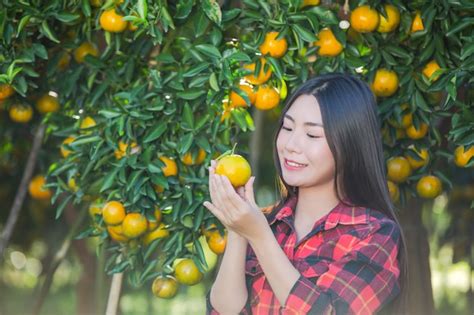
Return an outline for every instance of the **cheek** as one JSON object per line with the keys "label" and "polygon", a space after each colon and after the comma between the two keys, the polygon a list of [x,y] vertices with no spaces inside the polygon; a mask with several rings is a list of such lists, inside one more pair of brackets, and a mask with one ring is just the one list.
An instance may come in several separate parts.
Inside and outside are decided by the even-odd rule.
{"label": "cheek", "polygon": [[322,141],[321,142],[313,144],[313,145],[307,147],[311,147],[310,153],[309,154],[311,157],[312,162],[318,165],[333,169],[335,168],[335,164],[333,156],[331,151],[327,143]]}

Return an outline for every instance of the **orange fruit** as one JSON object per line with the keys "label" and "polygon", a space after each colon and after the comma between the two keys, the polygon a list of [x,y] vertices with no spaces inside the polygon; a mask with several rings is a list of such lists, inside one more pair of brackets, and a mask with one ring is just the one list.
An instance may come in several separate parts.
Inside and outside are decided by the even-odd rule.
{"label": "orange fruit", "polygon": [[107,230],[109,235],[112,240],[119,242],[127,242],[129,239],[124,235],[123,234],[123,230],[121,225],[118,225],[114,226],[107,226]]}
{"label": "orange fruit", "polygon": [[143,244],[148,245],[152,242],[157,239],[164,238],[169,236],[169,232],[164,223],[160,223],[157,228],[153,230],[146,233],[143,237]]}
{"label": "orange fruit", "polygon": [[108,225],[117,225],[122,223],[126,216],[126,214],[125,209],[122,203],[117,201],[111,201],[107,203],[103,206],[102,213],[104,220],[104,222]]}
{"label": "orange fruit", "polygon": [[213,223],[207,227],[201,226],[201,231],[202,235],[203,235],[207,238],[209,238],[212,234],[213,232],[217,231],[217,226]]}
{"label": "orange fruit", "polygon": [[410,165],[408,161],[405,157],[398,156],[392,158],[387,161],[387,176],[390,181],[397,183],[401,183],[406,181],[408,177],[412,174],[412,170]]}
{"label": "orange fruit", "polygon": [[209,237],[207,238],[207,242],[209,247],[215,254],[220,255],[224,253],[226,247],[227,239],[227,232],[223,237],[218,230],[209,233]]}
{"label": "orange fruit", "polygon": [[318,36],[318,40],[314,42],[314,45],[319,47],[318,54],[321,56],[333,57],[338,55],[342,52],[343,48],[342,44],[337,40],[334,34],[330,28],[324,28],[319,32]]}
{"label": "orange fruit", "polygon": [[418,11],[416,11],[416,13],[411,25],[411,33],[412,33],[425,30],[424,29],[424,27],[420,12]]}
{"label": "orange fruit", "polygon": [[57,63],[57,67],[61,70],[65,70],[69,65],[70,64],[71,56],[66,52],[62,52],[60,57]]}
{"label": "orange fruit", "polygon": [[251,169],[250,165],[245,158],[239,155],[235,154],[231,154],[218,159],[215,171],[216,175],[221,175],[226,176],[234,187],[239,187],[245,185],[251,176]]}
{"label": "orange fruit", "polygon": [[248,64],[244,66],[245,69],[253,71],[252,72],[252,74],[250,74],[244,77],[246,81],[247,81],[251,84],[258,85],[262,84],[269,80],[272,74],[272,71],[270,67],[265,71],[266,66],[265,68],[266,62],[262,57],[261,61],[261,65],[260,70],[257,77],[254,76],[256,65],[255,63]]}
{"label": "orange fruit", "polygon": [[439,73],[435,75],[434,74],[437,70],[441,69],[438,63],[434,60],[433,60],[426,64],[422,71],[423,75],[431,81],[437,81],[440,75]]}
{"label": "orange fruit", "polygon": [[[388,120],[388,123],[394,127],[397,128],[408,128],[413,122],[413,114],[410,112],[402,115],[401,119],[401,123],[398,122],[393,119]],[[402,110],[404,110],[404,111],[409,107],[407,103],[401,105]]]}
{"label": "orange fruit", "polygon": [[273,87],[267,86],[259,86],[256,94],[255,103],[254,105],[257,109],[262,110],[269,110],[274,108],[279,105],[280,99],[280,95],[278,91]]}
{"label": "orange fruit", "polygon": [[[230,107],[232,108],[243,107],[247,107],[248,105],[244,99],[240,95],[233,91],[231,91],[230,96]],[[247,96],[249,98],[250,104],[254,104],[255,102],[256,97],[256,93],[254,92],[253,87],[247,84],[239,84],[239,89],[243,91]]]}
{"label": "orange fruit", "polygon": [[414,139],[414,140],[423,138],[428,132],[428,125],[424,123],[421,123],[419,127],[419,129],[416,129],[414,125],[410,125],[406,130],[406,134],[410,139]]}
{"label": "orange fruit", "polygon": [[60,105],[58,99],[58,98],[48,94],[45,94],[38,99],[36,103],[36,107],[39,112],[43,114],[45,114],[51,112],[55,112],[59,110]]}
{"label": "orange fruit", "polygon": [[381,14],[379,14],[379,20],[380,20],[379,24],[377,28],[377,31],[381,33],[386,33],[394,31],[398,26],[400,22],[400,13],[397,7],[394,6],[389,4],[385,4],[387,5],[384,5],[385,11],[387,15],[387,19]]}
{"label": "orange fruit", "polygon": [[83,63],[86,56],[89,55],[96,57],[98,57],[99,53],[98,49],[92,43],[88,42],[84,42],[78,47],[74,50],[74,59],[75,59],[77,63]]}
{"label": "orange fruit", "polygon": [[75,139],[75,137],[71,136],[67,137],[62,143],[61,148],[60,146],[60,151],[63,158],[67,158],[67,156],[73,152],[69,150],[68,150],[62,146],[72,143]]}
{"label": "orange fruit", "polygon": [[321,0],[303,0],[303,2],[301,6],[301,8],[308,6],[314,6],[319,5],[320,1]]}
{"label": "orange fruit", "polygon": [[392,202],[397,202],[400,198],[400,190],[398,187],[398,185],[393,182],[389,180],[387,182],[388,187],[388,191],[390,194],[390,199],[392,199]]}
{"label": "orange fruit", "polygon": [[474,146],[471,146],[466,152],[464,146],[459,146],[455,149],[454,156],[454,163],[459,167],[464,167],[468,164],[470,160],[474,155]]}
{"label": "orange fruit", "polygon": [[[88,129],[93,127],[96,126],[96,122],[92,117],[88,116],[86,116],[82,121],[80,125],[80,129]],[[84,131],[84,133],[89,133],[92,131]]]}
{"label": "orange fruit", "polygon": [[161,193],[165,190],[164,189],[162,186],[158,185],[154,185],[154,189],[157,194]]}
{"label": "orange fruit", "polygon": [[178,290],[179,285],[176,279],[176,278],[169,276],[158,276],[153,282],[152,287],[152,291],[155,296],[161,298],[168,299],[173,298],[176,294]]}
{"label": "orange fruit", "polygon": [[28,188],[30,196],[35,199],[45,200],[51,198],[52,194],[52,192],[48,189],[43,187],[46,183],[46,181],[45,177],[41,175],[36,175],[30,182]]}
{"label": "orange fruit", "polygon": [[373,81],[371,87],[375,95],[382,97],[387,97],[393,95],[397,91],[399,82],[398,75],[394,71],[382,68],[377,70]]}
{"label": "orange fruit", "polygon": [[4,100],[8,98],[13,95],[15,91],[11,85],[7,84],[0,84],[0,100]]}
{"label": "orange fruit", "polygon": [[147,231],[148,227],[148,222],[145,216],[139,213],[128,213],[125,217],[122,222],[123,235],[130,239],[136,238],[142,235]]}
{"label": "orange fruit", "polygon": [[187,285],[194,285],[200,282],[203,276],[203,275],[198,268],[192,259],[187,258],[182,260],[176,265],[175,270],[175,275],[177,280],[181,283]]}
{"label": "orange fruit", "polygon": [[431,199],[437,197],[442,191],[442,184],[439,178],[435,176],[431,175],[421,177],[416,186],[416,188],[417,192],[419,196],[424,198]]}
{"label": "orange fruit", "polygon": [[72,178],[69,178],[68,183],[67,182],[69,189],[70,187],[71,191],[76,192],[78,189],[75,178],[74,177],[70,177]]}
{"label": "orange fruit", "polygon": [[128,22],[124,20],[122,15],[118,14],[114,8],[102,12],[100,16],[99,22],[101,26],[105,31],[117,33],[122,32],[127,28],[128,24]]}
{"label": "orange fruit", "polygon": [[414,159],[411,155],[407,154],[406,157],[412,169],[415,170],[424,166],[428,163],[429,159],[429,154],[427,149],[423,148],[419,151],[412,145],[408,148],[410,148],[410,150],[416,153],[420,159],[420,160]]}
{"label": "orange fruit", "polygon": [[162,218],[162,214],[160,209],[157,207],[155,207],[153,219],[149,220],[148,223],[148,231],[152,231],[158,228],[159,223],[161,223]]}
{"label": "orange fruit", "polygon": [[[114,151],[114,156],[115,154],[116,159],[120,159],[127,155],[127,149],[129,146],[129,144],[125,143],[124,142],[120,140],[118,145],[118,149]],[[130,145],[130,154],[134,154],[134,150],[133,149],[137,147],[137,143],[136,142],[132,142]]]}
{"label": "orange fruit", "polygon": [[272,57],[277,58],[281,58],[286,53],[288,46],[287,41],[284,37],[277,40],[279,33],[274,31],[268,32],[265,36],[264,42],[262,44],[259,49],[263,56],[268,54]]}
{"label": "orange fruit", "polygon": [[9,115],[12,120],[12,121],[20,123],[25,123],[29,122],[32,118],[33,114],[33,110],[31,106],[27,105],[21,105],[17,104],[12,106],[11,107],[9,111]]}
{"label": "orange fruit", "polygon": [[182,158],[181,161],[182,159],[183,164],[188,165],[186,166],[198,165],[203,163],[207,155],[205,151],[201,148],[200,148],[198,152],[198,154],[193,160],[192,154],[191,152],[187,152]]}
{"label": "orange fruit", "polygon": [[89,0],[91,6],[96,7],[101,7],[103,3],[102,4],[103,0]]}
{"label": "orange fruit", "polygon": [[178,174],[177,164],[176,163],[173,159],[167,157],[162,156],[160,159],[165,165],[162,169],[164,176],[168,177],[170,176],[174,176]]}
{"label": "orange fruit", "polygon": [[94,201],[96,202],[91,203],[88,209],[88,212],[91,217],[93,217],[96,215],[102,215],[102,209],[101,205],[99,201]]}
{"label": "orange fruit", "polygon": [[377,27],[379,23],[379,15],[377,11],[371,8],[367,5],[363,5],[358,7],[351,12],[350,21],[351,27],[358,32],[363,33],[370,32],[374,31]]}

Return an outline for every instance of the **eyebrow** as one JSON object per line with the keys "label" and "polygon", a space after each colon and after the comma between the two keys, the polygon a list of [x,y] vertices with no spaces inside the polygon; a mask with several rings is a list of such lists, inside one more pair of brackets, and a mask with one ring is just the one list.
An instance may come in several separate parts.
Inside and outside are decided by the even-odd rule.
{"label": "eyebrow", "polygon": [[[305,122],[304,125],[310,126],[314,126],[323,127],[323,125],[319,123],[309,122]],[[287,118],[292,121],[295,122],[294,118],[287,114],[285,114],[284,117]]]}

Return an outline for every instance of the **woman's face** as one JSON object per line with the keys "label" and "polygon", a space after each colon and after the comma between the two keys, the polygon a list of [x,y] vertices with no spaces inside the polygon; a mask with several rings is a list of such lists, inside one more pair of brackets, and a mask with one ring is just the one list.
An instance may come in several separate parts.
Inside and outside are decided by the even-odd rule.
{"label": "woman's face", "polygon": [[329,147],[325,136],[320,108],[318,103],[315,97],[311,95],[300,95],[293,103],[289,109],[285,114],[282,127],[279,132],[276,143],[283,179],[288,185],[298,187],[310,187],[330,184],[334,186],[335,168],[335,161]]}

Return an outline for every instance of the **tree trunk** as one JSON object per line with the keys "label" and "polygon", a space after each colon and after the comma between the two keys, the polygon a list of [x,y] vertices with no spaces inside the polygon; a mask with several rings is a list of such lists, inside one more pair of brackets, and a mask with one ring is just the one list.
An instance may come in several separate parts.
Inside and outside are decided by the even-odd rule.
{"label": "tree trunk", "polygon": [[423,202],[419,199],[410,199],[405,208],[400,210],[400,219],[406,239],[408,262],[408,284],[407,288],[408,292],[407,302],[408,306],[408,314],[425,315],[435,314],[434,302],[433,297],[431,281],[431,274],[429,262],[429,245],[427,231],[422,223],[422,218]]}

